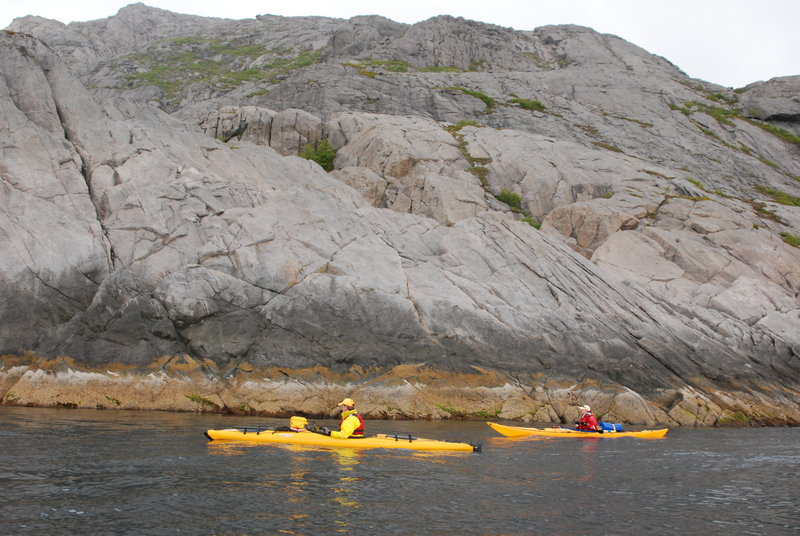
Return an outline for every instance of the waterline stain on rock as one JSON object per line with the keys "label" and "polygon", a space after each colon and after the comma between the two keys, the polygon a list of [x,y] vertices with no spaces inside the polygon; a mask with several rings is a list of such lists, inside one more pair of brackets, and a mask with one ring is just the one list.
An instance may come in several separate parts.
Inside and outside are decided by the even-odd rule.
{"label": "waterline stain on rock", "polygon": [[588,403],[602,419],[644,426],[666,425],[697,426],[744,426],[763,424],[799,424],[800,416],[747,393],[721,393],[713,400],[696,391],[664,392],[649,400],[619,385],[594,381],[547,380],[530,376],[524,382],[501,372],[480,368],[469,374],[449,372],[419,364],[399,365],[388,370],[364,370],[357,366],[342,374],[322,367],[306,369],[264,368],[248,365],[235,374],[224,378],[217,376],[218,370],[183,355],[179,367],[164,369],[165,362],[175,361],[171,357],[156,360],[142,370],[93,370],[68,358],[44,359],[4,356],[0,377],[3,387],[3,404],[25,406],[176,411],[242,414],[282,417],[297,414],[319,417],[329,416],[343,396],[354,398],[364,417],[375,419],[498,419],[569,424],[578,416],[578,405]]}

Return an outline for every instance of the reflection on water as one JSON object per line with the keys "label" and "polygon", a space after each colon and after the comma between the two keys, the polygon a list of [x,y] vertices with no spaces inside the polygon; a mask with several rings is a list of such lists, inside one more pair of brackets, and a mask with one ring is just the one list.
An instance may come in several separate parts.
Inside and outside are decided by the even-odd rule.
{"label": "reflection on water", "polygon": [[579,439],[581,445],[580,449],[582,461],[582,466],[584,470],[583,474],[580,479],[583,482],[591,482],[595,477],[597,473],[597,459],[598,443],[599,439]]}
{"label": "reflection on water", "polygon": [[257,447],[259,446],[256,444],[241,442],[216,441],[216,442],[208,442],[208,452],[210,455],[225,456],[236,456],[246,454],[247,449]]}
{"label": "reflection on water", "polygon": [[342,515],[336,519],[335,523],[336,527],[336,532],[343,533],[349,532],[349,521],[351,513],[346,510],[353,509],[358,509],[360,506],[356,498],[356,487],[361,478],[357,476],[356,469],[359,463],[358,457],[362,454],[354,449],[336,449],[331,453],[333,458],[339,469],[338,484],[333,489],[334,494],[332,500],[332,504]]}
{"label": "reflection on water", "polygon": [[800,429],[672,430],[665,440],[530,438],[502,438],[481,422],[370,422],[371,432],[407,434],[459,441],[483,441],[483,453],[472,453],[326,448],[229,442],[206,442],[204,430],[246,424],[281,424],[285,421],[188,414],[37,409],[0,407],[0,511],[5,533],[38,535],[107,534],[219,534],[232,535],[311,534],[460,535],[584,534],[653,535],[693,534],[716,535],[746,534],[787,535],[800,533],[796,476],[800,467]]}

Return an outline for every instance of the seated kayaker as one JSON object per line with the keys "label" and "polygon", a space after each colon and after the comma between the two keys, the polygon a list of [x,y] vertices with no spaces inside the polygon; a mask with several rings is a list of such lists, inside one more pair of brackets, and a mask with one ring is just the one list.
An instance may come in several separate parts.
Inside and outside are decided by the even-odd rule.
{"label": "seated kayaker", "polygon": [[590,406],[584,405],[578,408],[583,412],[577,422],[576,420],[577,429],[583,431],[594,431],[603,432],[596,417],[592,413]]}
{"label": "seated kayaker", "polygon": [[341,416],[340,431],[329,431],[327,435],[330,435],[330,437],[342,439],[364,437],[364,420],[355,409],[355,403],[351,398],[346,398],[337,405],[341,410]]}

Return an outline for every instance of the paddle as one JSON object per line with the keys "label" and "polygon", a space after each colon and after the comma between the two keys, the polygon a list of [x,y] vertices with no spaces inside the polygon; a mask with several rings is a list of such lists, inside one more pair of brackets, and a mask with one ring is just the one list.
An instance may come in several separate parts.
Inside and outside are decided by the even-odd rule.
{"label": "paddle", "polygon": [[326,427],[320,427],[314,424],[309,424],[306,428],[307,431],[321,435],[330,436],[330,430]]}

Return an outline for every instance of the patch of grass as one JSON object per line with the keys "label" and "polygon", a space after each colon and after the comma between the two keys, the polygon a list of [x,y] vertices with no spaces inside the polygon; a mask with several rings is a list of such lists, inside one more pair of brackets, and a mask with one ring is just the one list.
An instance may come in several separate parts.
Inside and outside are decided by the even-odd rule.
{"label": "patch of grass", "polygon": [[711,101],[720,102],[731,105],[735,104],[739,100],[735,97],[726,97],[726,95],[722,93],[714,93],[707,96]]}
{"label": "patch of grass", "polygon": [[781,128],[766,123],[761,121],[749,120],[750,123],[786,141],[795,145],[800,145],[800,136],[791,133]]}
{"label": "patch of grass", "polygon": [[171,42],[177,45],[190,45],[203,43],[208,42],[208,39],[202,37],[196,36],[185,36],[171,39]]}
{"label": "patch of grass", "polygon": [[783,224],[787,223],[781,218],[773,211],[767,208],[765,204],[760,202],[754,201],[749,202],[755,211],[761,218]]}
{"label": "patch of grass", "polygon": [[335,150],[327,139],[322,139],[316,147],[311,144],[307,144],[298,156],[306,159],[314,161],[320,165],[324,170],[329,172],[333,170],[333,162],[336,156],[336,152]]}
{"label": "patch of grass", "polygon": [[458,143],[459,150],[470,165],[468,171],[478,178],[481,185],[486,192],[494,196],[499,200],[509,205],[512,211],[524,216],[520,219],[539,230],[541,224],[535,220],[521,208],[522,200],[520,195],[508,189],[502,189],[500,194],[495,195],[489,189],[489,183],[488,178],[489,170],[486,166],[492,162],[492,158],[486,158],[474,157],[469,154],[464,136],[458,131],[466,126],[479,126],[475,121],[469,120],[460,121],[455,125],[444,127],[451,134]]}
{"label": "patch of grass", "polygon": [[522,199],[520,194],[504,188],[495,197],[499,200],[507,204],[513,209],[521,209],[521,203]]}
{"label": "patch of grass", "polygon": [[463,72],[463,69],[455,66],[428,66],[417,69],[421,72]]}
{"label": "patch of grass", "polygon": [[[444,127],[457,141],[459,149],[463,156],[470,164],[473,170],[478,166],[485,166],[492,162],[491,158],[474,157],[468,152],[464,136],[458,131],[467,126],[481,127],[475,120],[461,120],[457,124]],[[489,171],[484,169],[484,173]]]}
{"label": "patch of grass", "polygon": [[[800,145],[800,136],[791,133],[782,128],[771,125],[763,121],[745,117],[736,109],[711,106],[693,101],[689,101],[684,107],[673,104],[669,104],[671,109],[680,111],[686,115],[690,115],[695,110],[704,112],[716,119],[719,123],[727,125],[733,125],[731,119],[738,119],[749,123],[794,145]],[[708,97],[718,102],[725,102],[729,104],[735,104],[735,99],[725,99],[722,94],[714,94]]]}
{"label": "patch of grass", "polygon": [[483,188],[488,188],[488,175],[489,171],[487,167],[481,166],[472,166],[468,171],[477,177]]}
{"label": "patch of grass", "polygon": [[522,54],[527,57],[534,62],[537,67],[544,70],[551,70],[552,66],[544,59],[537,55],[529,52],[526,52]]}
{"label": "patch of grass", "polygon": [[525,216],[520,219],[520,221],[527,223],[538,230],[541,227],[541,223],[537,221],[530,216]]}
{"label": "patch of grass", "polygon": [[412,66],[408,62],[400,60],[372,60],[371,58],[362,59],[362,65],[373,67],[380,67],[392,72],[407,72]]}
{"label": "patch of grass", "polygon": [[454,125],[450,125],[444,128],[452,134],[458,131],[467,126],[472,126],[477,127],[481,126],[476,121],[472,120],[461,120]]}
{"label": "patch of grass", "polygon": [[263,89],[263,90],[258,91],[247,94],[246,97],[250,98],[269,94],[271,90],[267,89]]}
{"label": "patch of grass", "polygon": [[780,234],[784,242],[796,248],[800,248],[800,236],[787,232],[781,232]]}
{"label": "patch of grass", "polygon": [[365,76],[371,78],[375,78],[378,74],[375,72],[370,70],[364,66],[360,64],[350,63],[346,63],[345,66],[352,67],[356,69],[360,75]]}
{"label": "patch of grass", "polygon": [[483,419],[490,418],[497,418],[503,410],[500,409],[496,409],[492,410],[479,410],[475,412],[472,412],[472,416]]}
{"label": "patch of grass", "polygon": [[461,410],[448,406],[442,404],[436,403],[435,406],[439,409],[452,416],[464,418],[470,414],[468,412]]}
{"label": "patch of grass", "polygon": [[492,161],[492,159],[488,157],[475,157],[468,154],[464,156],[473,166],[477,165],[482,166],[490,164]]}
{"label": "patch of grass", "polygon": [[763,163],[771,167],[777,169],[779,165],[775,162],[763,156],[759,156],[758,159]]}
{"label": "patch of grass", "polygon": [[513,98],[508,102],[520,105],[523,109],[531,111],[537,111],[544,112],[546,109],[545,105],[539,100],[531,100],[519,98]]}
{"label": "patch of grass", "polygon": [[621,119],[638,125],[644,128],[651,128],[655,125],[653,123],[631,118],[622,117]]}
{"label": "patch of grass", "polygon": [[[126,83],[131,87],[150,85],[162,88],[166,100],[174,100],[184,87],[197,83],[204,83],[218,89],[227,90],[245,83],[273,79],[288,72],[319,62],[322,53],[304,49],[295,55],[292,49],[276,49],[268,50],[262,45],[235,41],[225,42],[221,40],[187,36],[155,43],[148,52],[130,55],[123,60],[135,66],[136,72],[125,77]],[[253,61],[268,55],[272,55],[272,62],[253,68]]]}
{"label": "patch of grass", "polygon": [[210,48],[214,53],[224,55],[244,57],[257,57],[266,53],[266,49],[263,45],[247,44],[240,46],[234,46],[230,43],[213,43]]}
{"label": "patch of grass", "polygon": [[734,412],[723,416],[719,418],[716,424],[718,426],[747,426],[750,422],[750,418],[744,414],[740,412]]}
{"label": "patch of grass", "polygon": [[704,106],[702,109],[720,123],[726,125],[733,126],[731,119],[734,118],[741,118],[740,114],[736,111],[725,108]]}
{"label": "patch of grass", "polygon": [[[345,65],[357,69],[360,74],[374,79],[378,74],[373,68],[380,68],[390,72],[399,72],[397,73],[407,72],[414,68],[411,64],[402,60],[375,60],[371,58],[364,58],[359,60],[359,63],[346,63]],[[450,70],[442,66],[441,71]],[[430,70],[438,70],[435,67]]]}
{"label": "patch of grass", "polygon": [[756,186],[756,190],[765,195],[771,197],[774,202],[784,205],[800,207],[800,198],[773,188],[764,186]]}
{"label": "patch of grass", "polygon": [[579,129],[583,131],[587,134],[591,136],[596,136],[600,133],[596,127],[589,125],[575,124],[574,126]]}
{"label": "patch of grass", "polygon": [[605,112],[602,115],[606,117],[613,117],[613,118],[629,122],[636,124],[645,128],[650,128],[654,126],[654,124],[640,120],[621,116],[616,115]]}
{"label": "patch of grass", "polygon": [[[735,109],[711,106],[692,101],[686,103],[686,107],[680,107],[676,105],[669,105],[673,109],[679,110],[688,115],[692,113],[694,108],[707,114],[716,119],[719,123],[727,125],[733,125],[731,120],[735,118],[749,123],[794,145],[800,145],[800,136],[791,133],[782,128],[771,125],[765,122],[744,117],[739,111]],[[712,100],[723,101],[731,103],[723,98],[715,99],[711,96]]]}
{"label": "patch of grass", "polygon": [[105,398],[115,405],[117,407],[121,406],[122,405],[120,401],[117,399],[113,397],[108,397],[110,396],[105,395]]}
{"label": "patch of grass", "polygon": [[213,402],[205,398],[198,394],[188,394],[190,395],[185,395],[188,399],[192,401],[201,405],[216,407],[218,405]]}
{"label": "patch of grass", "polygon": [[743,119],[737,110],[715,106],[711,106],[706,104],[694,101],[685,102],[685,107],[681,107],[673,104],[669,106],[675,110],[679,110],[687,116],[696,111],[706,113],[722,124],[733,126],[731,119],[734,118]]}
{"label": "patch of grass", "polygon": [[19,396],[12,392],[8,392],[5,396],[5,400],[10,402],[14,402],[19,400],[20,398]]}
{"label": "patch of grass", "polygon": [[622,153],[621,149],[613,145],[603,142],[596,141],[598,142],[593,142],[593,145],[618,153]]}
{"label": "patch of grass", "polygon": [[496,105],[496,101],[494,99],[483,93],[475,90],[471,90],[467,88],[458,86],[447,87],[446,89],[458,91],[476,98],[482,101],[486,105],[486,109],[487,113],[491,112]]}
{"label": "patch of grass", "polygon": [[680,106],[673,103],[669,104],[670,109],[677,111],[679,111],[685,115],[691,115],[692,111],[692,110],[687,107]]}
{"label": "patch of grass", "polygon": [[705,185],[700,181],[697,179],[691,177],[687,177],[686,180],[701,189],[705,191],[706,189]]}

